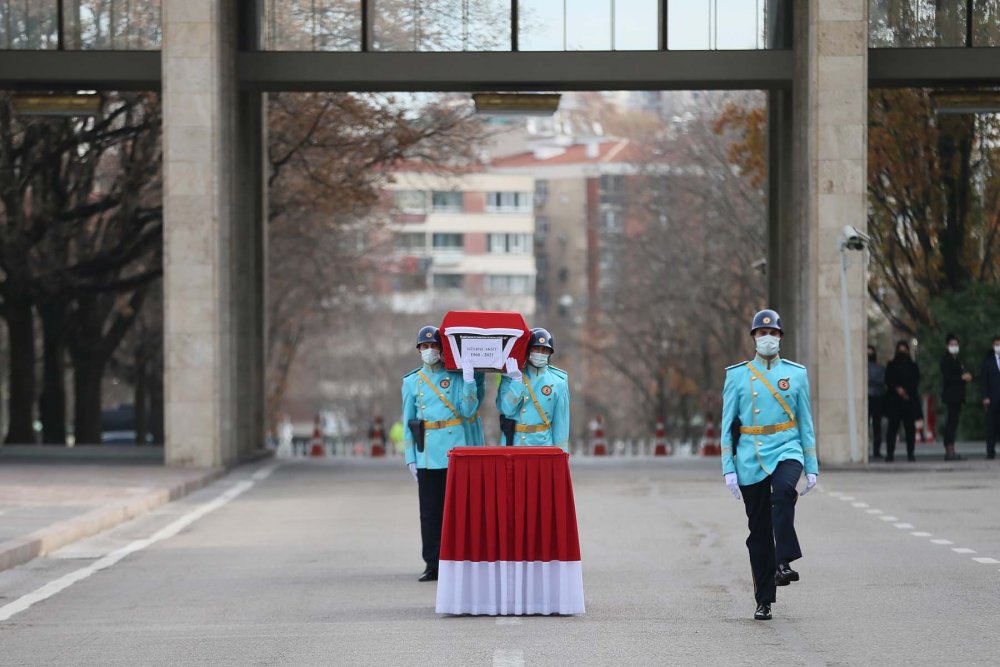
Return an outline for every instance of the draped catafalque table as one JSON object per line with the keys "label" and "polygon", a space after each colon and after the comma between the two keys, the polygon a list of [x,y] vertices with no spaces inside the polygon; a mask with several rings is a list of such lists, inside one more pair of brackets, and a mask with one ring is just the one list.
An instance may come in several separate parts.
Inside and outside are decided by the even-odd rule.
{"label": "draped catafalque table", "polygon": [[451,450],[450,457],[440,555],[436,608],[437,613],[502,615],[543,614],[584,614],[581,560],[572,485],[566,452],[554,447],[461,447]]}

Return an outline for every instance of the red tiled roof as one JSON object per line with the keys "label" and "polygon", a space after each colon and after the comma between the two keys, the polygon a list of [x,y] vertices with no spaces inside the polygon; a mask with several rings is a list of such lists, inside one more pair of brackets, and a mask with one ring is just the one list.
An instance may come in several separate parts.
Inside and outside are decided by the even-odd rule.
{"label": "red tiled roof", "polygon": [[429,164],[425,162],[414,160],[400,160],[384,168],[384,171],[396,172],[421,173],[440,173],[459,174],[480,173],[484,171],[484,166],[480,164],[472,164],[457,166],[449,166],[434,164]]}
{"label": "red tiled roof", "polygon": [[567,147],[561,154],[545,159],[536,158],[534,152],[529,151],[504,157],[493,161],[490,166],[497,169],[533,166],[550,166],[576,164],[618,163],[629,162],[642,157],[641,147],[626,139],[618,140],[604,141],[598,144],[598,153],[596,157],[589,157],[587,151],[587,145],[578,144]]}

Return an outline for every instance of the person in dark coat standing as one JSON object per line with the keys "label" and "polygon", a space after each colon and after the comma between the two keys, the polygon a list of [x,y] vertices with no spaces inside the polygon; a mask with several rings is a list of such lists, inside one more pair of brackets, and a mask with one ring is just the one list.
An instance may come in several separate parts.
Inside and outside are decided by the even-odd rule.
{"label": "person in dark coat standing", "polygon": [[882,420],[885,415],[885,367],[878,364],[877,355],[874,347],[868,345],[868,410],[873,433],[873,459],[881,459],[882,431]]}
{"label": "person in dark coat standing", "polygon": [[905,432],[908,461],[914,461],[916,421],[922,421],[922,411],[918,389],[920,378],[919,367],[911,356],[909,345],[904,339],[897,343],[895,357],[887,364],[886,371],[887,398],[886,405],[889,419],[886,446],[887,450],[886,462],[893,462],[898,431],[901,423]]}
{"label": "person in dark coat standing", "polygon": [[993,341],[993,350],[984,358],[981,376],[983,403],[987,410],[987,431],[986,435],[987,459],[994,459],[996,454],[996,444],[997,438],[1000,433],[1000,335],[996,335]]}
{"label": "person in dark coat standing", "polygon": [[957,337],[953,334],[948,334],[946,338],[947,353],[942,357],[940,365],[943,382],[942,399],[947,408],[947,420],[944,438],[945,454],[945,461],[961,460],[962,457],[955,452],[955,442],[962,406],[965,402],[966,384],[972,380],[971,374],[967,373],[958,358],[960,347]]}

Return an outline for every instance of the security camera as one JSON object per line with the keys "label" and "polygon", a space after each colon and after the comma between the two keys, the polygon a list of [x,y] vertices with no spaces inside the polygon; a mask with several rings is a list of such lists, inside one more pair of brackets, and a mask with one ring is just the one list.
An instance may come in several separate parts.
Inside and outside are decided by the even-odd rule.
{"label": "security camera", "polygon": [[862,251],[871,244],[871,238],[865,233],[850,225],[846,225],[843,230],[842,246],[850,250]]}
{"label": "security camera", "polygon": [[767,271],[767,258],[761,258],[751,263],[751,269],[762,275],[766,275]]}

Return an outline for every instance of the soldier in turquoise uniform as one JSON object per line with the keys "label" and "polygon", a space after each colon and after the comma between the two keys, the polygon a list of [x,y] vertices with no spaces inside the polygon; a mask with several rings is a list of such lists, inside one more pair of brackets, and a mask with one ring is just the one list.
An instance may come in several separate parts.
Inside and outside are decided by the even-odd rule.
{"label": "soldier in turquoise uniform", "polygon": [[753,574],[757,607],[754,619],[769,620],[777,586],[784,586],[801,578],[788,564],[802,556],[794,527],[795,488],[804,467],[807,483],[802,496],[815,486],[818,469],[807,372],[803,366],[780,358],[778,354],[783,332],[779,315],[774,310],[762,310],[754,318],[750,331],[757,353],[754,360],[728,367],[723,394],[722,435],[722,465],[727,485],[738,501],[742,490],[750,531],[747,542]]}
{"label": "soldier in turquoise uniform", "polygon": [[424,364],[404,377],[402,385],[402,404],[406,463],[418,484],[422,542],[422,554],[427,566],[419,581],[433,581],[437,579],[449,450],[467,444],[466,435],[469,422],[478,420],[479,399],[474,371],[468,361],[461,372],[445,370],[441,355],[441,337],[437,327],[425,326],[418,333],[417,346]]}
{"label": "soldier in turquoise uniform", "polygon": [[570,399],[566,372],[549,365],[549,358],[554,352],[554,345],[551,334],[543,328],[534,328],[530,333],[528,362],[521,373],[513,359],[508,360],[507,373],[502,377],[496,404],[501,416],[514,422],[513,429],[508,429],[507,435],[512,437],[514,446],[557,446],[568,452],[570,413],[569,409]]}
{"label": "soldier in turquoise uniform", "polygon": [[[465,430],[466,446],[485,446],[484,432],[481,417],[477,415],[473,418],[462,423]],[[482,372],[476,372],[474,375],[476,386],[476,394],[478,403],[481,407],[486,391],[486,374]]]}

